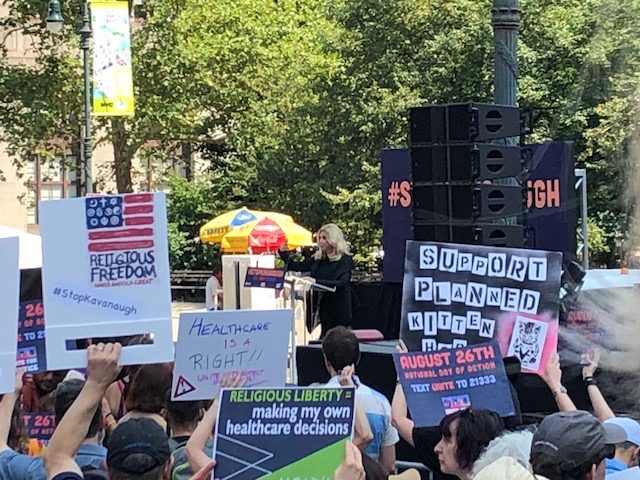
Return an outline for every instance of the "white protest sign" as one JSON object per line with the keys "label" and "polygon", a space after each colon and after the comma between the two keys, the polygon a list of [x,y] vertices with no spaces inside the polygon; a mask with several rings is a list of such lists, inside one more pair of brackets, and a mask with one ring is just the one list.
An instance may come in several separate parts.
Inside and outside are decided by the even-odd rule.
{"label": "white protest sign", "polygon": [[0,327],[2,331],[0,338],[0,394],[13,392],[15,381],[17,346],[19,303],[19,290],[20,278],[18,262],[19,254],[19,241],[17,237],[0,239]]}
{"label": "white protest sign", "polygon": [[123,349],[121,360],[123,365],[155,363],[173,360],[167,223],[165,194],[160,193],[105,195],[41,202],[40,207],[40,225],[43,242],[43,267],[42,272],[43,298],[46,315],[46,348],[48,369],[55,370],[82,367],[86,366],[86,351],[67,349],[67,340],[94,338],[108,338],[148,334],[153,338],[153,344],[132,346]]}
{"label": "white protest sign", "polygon": [[269,387],[283,387],[286,380],[287,359],[293,312],[289,310],[270,310],[264,311],[236,310],[230,311],[191,312],[181,314],[175,360],[172,393],[173,400],[210,400],[218,393],[221,375],[227,372],[240,372],[247,377],[246,387],[262,386]]}

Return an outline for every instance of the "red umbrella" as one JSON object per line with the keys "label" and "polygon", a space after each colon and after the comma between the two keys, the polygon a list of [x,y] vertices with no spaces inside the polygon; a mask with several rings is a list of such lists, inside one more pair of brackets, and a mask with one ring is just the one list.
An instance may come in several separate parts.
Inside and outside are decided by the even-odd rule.
{"label": "red umbrella", "polygon": [[249,247],[253,253],[260,253],[274,251],[278,250],[282,244],[286,242],[286,235],[285,233],[278,224],[268,218],[265,218],[257,223],[252,230],[249,236]]}

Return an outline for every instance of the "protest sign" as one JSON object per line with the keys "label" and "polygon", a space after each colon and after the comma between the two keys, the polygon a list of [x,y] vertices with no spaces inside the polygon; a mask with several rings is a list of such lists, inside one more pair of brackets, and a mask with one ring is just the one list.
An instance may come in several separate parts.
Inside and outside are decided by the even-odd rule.
{"label": "protest sign", "polygon": [[469,407],[491,409],[504,417],[514,415],[515,410],[504,366],[498,345],[494,342],[436,352],[414,353],[393,353],[399,380],[403,389],[411,416],[417,427],[437,426],[443,416]]}
{"label": "protest sign", "polygon": [[16,366],[18,313],[19,307],[19,288],[20,276],[18,263],[19,253],[19,242],[18,237],[0,238],[0,324],[2,332],[0,336],[0,394],[14,391]]}
{"label": "protest sign", "polygon": [[351,388],[300,387],[296,388],[222,390],[220,400],[216,434],[214,442],[214,457],[216,461],[216,478],[240,480],[298,478],[333,478],[336,469],[344,459],[345,443],[351,436],[353,430],[355,390]]}
{"label": "protest sign", "polygon": [[249,288],[251,287],[258,288],[283,289],[285,272],[283,270],[264,268],[248,268],[245,277],[244,286]]}
{"label": "protest sign", "polygon": [[560,253],[506,248],[408,241],[406,250],[401,325],[401,336],[410,351],[430,351],[467,346],[492,340],[498,341],[503,356],[518,356],[524,372],[541,374],[548,359],[556,350],[558,338],[558,307],[562,257]]}
{"label": "protest sign", "polygon": [[191,312],[181,314],[175,361],[172,392],[172,400],[209,400],[217,394],[222,373],[234,371],[242,373],[247,379],[246,386],[284,386],[286,379],[287,358],[293,311],[289,310],[272,310],[264,311],[237,310],[231,311]]}
{"label": "protest sign", "polygon": [[46,371],[45,335],[44,316],[43,304],[42,300],[32,300],[20,302],[18,329],[18,341],[17,360],[16,365],[19,367],[24,367],[27,373],[34,373]]}
{"label": "protest sign", "polygon": [[45,327],[47,366],[51,370],[85,367],[87,354],[81,350],[67,350],[67,340],[94,338],[109,338],[147,334],[154,340],[152,344],[138,345],[124,348],[121,358],[122,365],[164,362],[173,360],[167,225],[165,196],[161,193],[106,195],[40,202],[40,224],[43,243],[43,265],[42,274],[44,307],[47,315]]}
{"label": "protest sign", "polygon": [[47,445],[55,429],[55,414],[43,412],[33,412],[31,413],[23,413],[22,416],[25,433],[26,438],[30,440],[36,440],[40,448],[41,448]]}

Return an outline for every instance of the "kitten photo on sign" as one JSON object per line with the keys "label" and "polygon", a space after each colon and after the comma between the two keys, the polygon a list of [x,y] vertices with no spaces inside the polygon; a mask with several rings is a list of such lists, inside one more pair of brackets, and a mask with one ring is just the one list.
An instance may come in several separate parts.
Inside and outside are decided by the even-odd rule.
{"label": "kitten photo on sign", "polygon": [[516,319],[508,351],[507,356],[515,356],[519,358],[521,362],[521,368],[529,370],[538,370],[546,338],[548,326],[547,322],[543,322],[519,316]]}

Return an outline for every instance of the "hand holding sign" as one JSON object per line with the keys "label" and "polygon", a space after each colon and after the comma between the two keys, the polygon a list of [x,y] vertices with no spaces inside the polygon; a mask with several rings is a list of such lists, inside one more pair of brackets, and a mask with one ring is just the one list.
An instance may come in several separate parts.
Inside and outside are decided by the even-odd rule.
{"label": "hand holding sign", "polygon": [[121,369],[119,362],[122,347],[120,343],[99,343],[96,345],[90,345],[87,350],[88,366],[87,383],[92,383],[102,390],[106,390],[116,379]]}
{"label": "hand holding sign", "polygon": [[353,376],[355,372],[355,365],[348,365],[343,368],[340,373],[340,382],[339,380],[340,385],[345,387],[350,386],[355,386],[354,379],[353,381]]}
{"label": "hand holding sign", "polygon": [[334,476],[334,480],[364,480],[366,476],[362,460],[362,454],[360,450],[350,442],[345,443],[345,459],[336,470]]}

